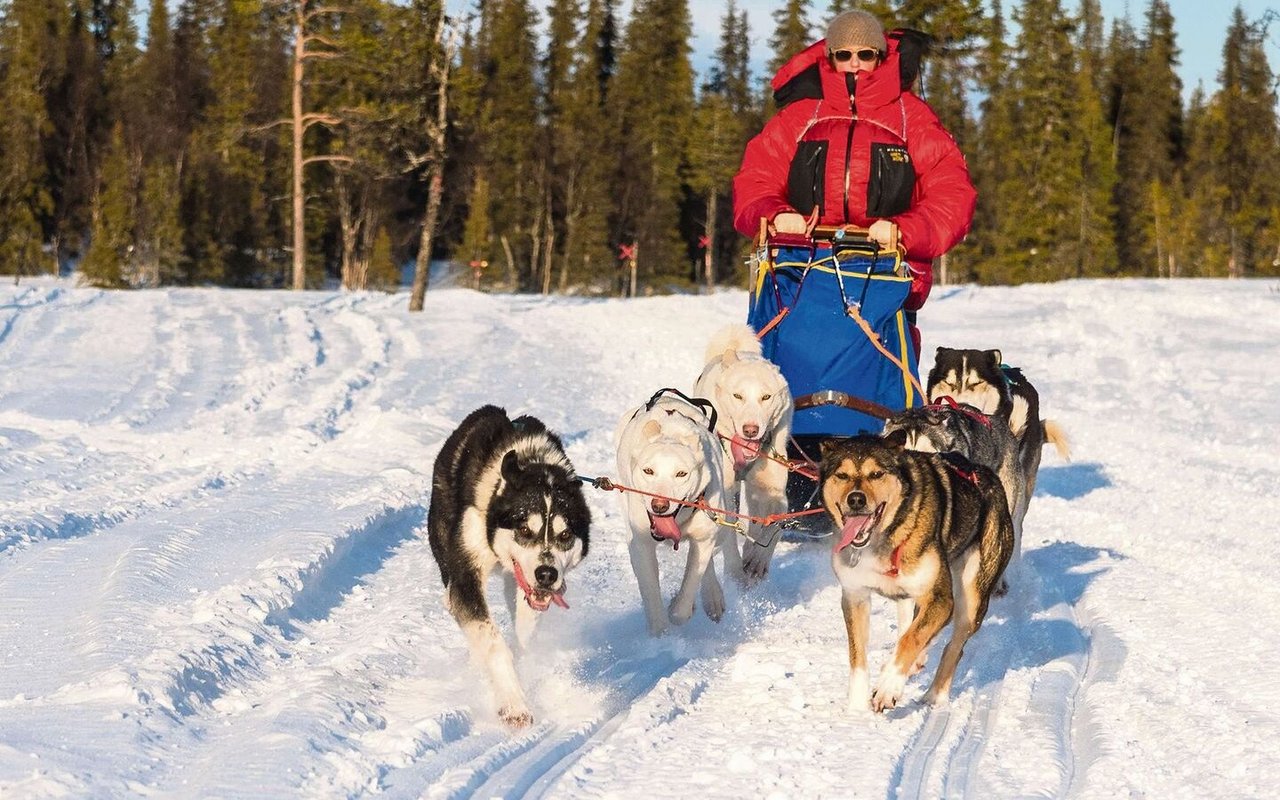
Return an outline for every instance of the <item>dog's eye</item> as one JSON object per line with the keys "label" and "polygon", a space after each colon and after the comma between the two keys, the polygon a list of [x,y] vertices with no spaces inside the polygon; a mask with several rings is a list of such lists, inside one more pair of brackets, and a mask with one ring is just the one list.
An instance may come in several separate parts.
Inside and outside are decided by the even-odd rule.
{"label": "dog's eye", "polygon": [[734,392],[733,397],[738,400],[743,400],[743,397],[741,393],[735,393]]}
{"label": "dog's eye", "polygon": [[569,529],[566,529],[558,534],[558,539],[562,542],[568,542],[572,540],[573,536],[573,532]]}
{"label": "dog's eye", "polygon": [[885,477],[885,472],[880,470],[876,470],[868,473],[868,479],[873,480],[878,480]]}
{"label": "dog's eye", "polygon": [[761,402],[766,402],[771,399],[772,395],[770,394],[766,394],[761,397]]}
{"label": "dog's eye", "polygon": [[679,478],[688,477],[688,472],[684,470],[681,470],[676,473],[676,477]]}
{"label": "dog's eye", "polygon": [[835,472],[835,478],[841,481],[852,481],[853,477],[849,474],[845,472]]}
{"label": "dog's eye", "polygon": [[655,471],[651,468],[647,467],[643,469],[643,473],[646,475],[653,476]]}

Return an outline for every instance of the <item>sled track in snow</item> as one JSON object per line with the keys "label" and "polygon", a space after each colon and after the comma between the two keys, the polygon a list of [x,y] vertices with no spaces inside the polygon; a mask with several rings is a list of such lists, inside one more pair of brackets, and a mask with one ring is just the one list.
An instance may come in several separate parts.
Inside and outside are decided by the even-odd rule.
{"label": "sled track in snow", "polygon": [[[659,681],[682,667],[689,659],[667,654],[659,654],[648,658],[620,660],[605,670],[603,676],[615,686],[598,715],[580,723],[564,725],[543,722],[521,736],[510,738],[503,734],[493,734],[480,739],[463,739],[436,754],[442,765],[429,771],[432,787],[425,796],[434,800],[467,800],[471,798],[541,798],[554,796],[550,792],[559,779],[582,757],[612,733],[635,701],[654,687]],[[477,745],[485,749],[475,753]]]}
{"label": "sled track in snow", "polygon": [[[1026,638],[1016,630],[1026,626],[1025,619],[1016,619],[1007,633],[994,643],[995,651],[987,663],[994,665],[996,679],[978,689],[971,707],[963,712],[946,705],[929,709],[919,732],[905,751],[887,794],[889,800],[926,797],[930,779],[935,772],[941,772],[941,798],[980,798],[992,795],[982,786],[980,769],[985,748],[998,719],[1005,677],[1011,662],[1013,644]],[[1042,719],[1055,745],[1053,760],[1060,767],[1058,784],[1036,793],[1040,797],[1069,798],[1079,783],[1081,767],[1076,754],[1077,702],[1089,670],[1091,643],[1075,609],[1052,581],[1037,580],[1045,620],[1063,622],[1071,638],[1064,654],[1044,666],[1036,679],[1029,704],[1030,711]],[[959,725],[956,744],[948,750],[941,748],[950,728]]]}

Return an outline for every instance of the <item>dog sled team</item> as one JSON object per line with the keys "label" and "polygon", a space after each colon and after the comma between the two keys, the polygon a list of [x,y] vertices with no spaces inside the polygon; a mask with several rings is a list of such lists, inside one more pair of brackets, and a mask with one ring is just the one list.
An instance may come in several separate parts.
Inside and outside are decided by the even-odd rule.
{"label": "dog sled team", "polygon": [[[892,415],[881,432],[822,440],[813,501],[826,529],[848,635],[850,708],[886,710],[900,702],[908,678],[924,666],[926,647],[949,622],[953,629],[924,700],[944,702],[966,642],[977,631],[1019,548],[1022,523],[1034,486],[1043,444],[1052,443],[1065,456],[1065,439],[1055,423],[1040,419],[1037,392],[1019,371],[1003,366],[1000,351],[938,349],[928,381],[929,403]],[[788,474],[809,465],[787,458],[795,403],[781,370],[764,358],[754,329],[736,324],[714,335],[691,394],[666,388],[622,416],[617,429],[617,477],[606,485],[620,490],[632,566],[649,631],[656,636],[689,621],[698,605],[716,622],[726,611],[725,594],[712,557],[720,553],[724,577],[748,586],[765,579],[782,524],[766,520],[788,518]],[[516,728],[534,720],[516,673],[513,655],[490,614],[484,587],[493,572],[503,576],[517,644],[525,648],[542,613],[553,604],[566,608],[566,575],[588,555],[591,520],[583,484],[557,436],[530,415],[510,419],[503,409],[487,405],[470,414],[446,440],[435,463],[428,523],[430,545],[441,572],[447,605],[493,685],[501,720]],[[870,598],[873,593],[896,601],[900,640],[872,692],[867,667]],[[686,553],[683,576],[668,603],[659,581],[659,558],[668,550]]]}
{"label": "dog sled team", "polygon": [[[748,321],[713,336],[690,394],[666,387],[621,417],[617,430],[617,475],[595,485],[620,490],[641,606],[653,636],[689,621],[698,605],[715,621],[726,612],[725,593],[713,559],[718,553],[725,578],[748,586],[766,579],[783,522],[827,534],[848,637],[850,708],[885,710],[900,702],[909,676],[923,669],[929,644],[949,622],[952,628],[924,700],[944,702],[966,644],[982,624],[992,598],[1006,591],[1045,443],[1067,453],[1061,430],[1041,418],[1036,390],[1018,370],[1003,366],[1001,351],[938,349],[925,387],[919,379],[920,336],[914,320],[932,284],[931,262],[965,237],[977,199],[960,150],[929,107],[911,92],[929,37],[909,30],[885,32],[876,17],[856,9],[834,17],[824,38],[787,61],[772,81],[777,112],[747,146],[734,186],[734,225],[755,240]],[[566,576],[587,554],[591,521],[581,481],[558,438],[536,419],[487,406],[471,414],[447,440],[435,464],[428,527],[448,606],[494,686],[501,720],[516,728],[533,722],[509,649],[492,619],[483,588],[492,572],[503,575],[518,644],[526,644],[540,615],[552,604],[566,606]],[[872,689],[867,662],[871,594],[896,600],[899,639]],[[667,603],[658,562],[668,548],[685,553],[683,576]]]}

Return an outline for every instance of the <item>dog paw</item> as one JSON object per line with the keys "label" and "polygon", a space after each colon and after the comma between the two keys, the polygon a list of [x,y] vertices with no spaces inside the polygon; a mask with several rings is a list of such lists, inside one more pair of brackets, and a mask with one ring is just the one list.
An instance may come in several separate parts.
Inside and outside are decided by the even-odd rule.
{"label": "dog paw", "polygon": [[678,626],[684,625],[691,619],[694,609],[693,604],[683,605],[674,602],[669,609],[669,618],[672,623]]}
{"label": "dog paw", "polygon": [[763,548],[753,543],[749,543],[744,547],[743,560],[743,576],[750,585],[761,581],[767,576],[771,553],[767,548]]}
{"label": "dog paw", "polygon": [[507,727],[513,730],[519,730],[527,728],[533,724],[533,717],[528,708],[521,706],[509,706],[501,708],[498,713],[501,720]]}
{"label": "dog paw", "polygon": [[876,712],[880,712],[895,708],[902,696],[906,681],[906,676],[893,670],[883,674],[875,691],[872,696],[872,707]]}
{"label": "dog paw", "polygon": [[717,585],[714,590],[704,590],[702,596],[704,610],[707,616],[715,622],[719,622],[722,618],[726,610],[726,604],[723,590]]}
{"label": "dog paw", "polygon": [[1004,597],[1009,592],[1009,585],[1007,579],[1002,576],[999,581],[993,592],[993,595],[999,597]]}

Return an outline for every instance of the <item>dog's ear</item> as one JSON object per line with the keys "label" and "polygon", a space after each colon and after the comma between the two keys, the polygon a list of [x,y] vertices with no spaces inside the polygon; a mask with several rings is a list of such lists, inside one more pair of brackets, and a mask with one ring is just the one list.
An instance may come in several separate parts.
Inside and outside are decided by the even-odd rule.
{"label": "dog's ear", "polygon": [[643,426],[641,432],[646,439],[651,442],[661,437],[662,433],[662,426],[656,420],[650,419]]}
{"label": "dog's ear", "polygon": [[987,351],[988,355],[992,358],[993,364],[998,370],[1002,363],[1002,352],[998,349],[995,349]]}
{"label": "dog's ear", "polygon": [[722,356],[722,365],[726,366],[735,363],[739,360],[736,350],[728,347]]}
{"label": "dog's ear", "polygon": [[883,437],[883,441],[890,446],[899,449],[905,448],[907,441],[907,431],[904,429],[896,429]]}
{"label": "dog's ear", "polygon": [[835,448],[838,442],[838,440],[830,438],[820,440],[819,447],[820,456],[823,458],[827,457]]}
{"label": "dog's ear", "polygon": [[521,468],[516,452],[512,449],[504,456],[501,467],[501,474],[504,480],[508,482],[513,482],[519,475]]}

